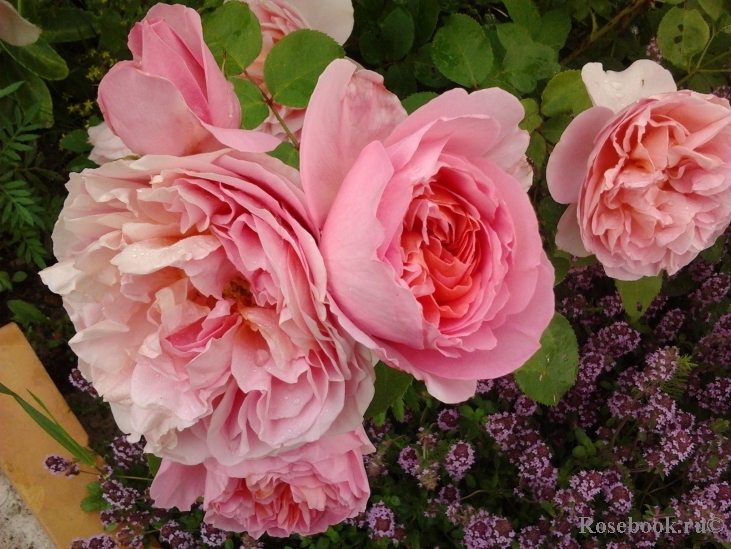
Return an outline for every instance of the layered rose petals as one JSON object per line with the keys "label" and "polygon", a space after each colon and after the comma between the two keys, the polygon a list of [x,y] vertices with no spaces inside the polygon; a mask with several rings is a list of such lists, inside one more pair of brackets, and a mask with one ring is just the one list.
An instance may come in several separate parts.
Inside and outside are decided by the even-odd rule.
{"label": "layered rose petals", "polygon": [[353,432],[327,437],[285,453],[228,467],[211,459],[198,466],[188,466],[164,460],[151,487],[151,496],[158,507],[189,509],[199,496],[203,496],[204,520],[219,528],[235,531],[245,531],[256,539],[266,532],[270,535],[285,537],[293,534],[310,535],[322,532],[330,526],[364,511],[370,490],[361,455],[375,451],[360,427]]}
{"label": "layered rose petals", "polygon": [[344,433],[358,426],[374,391],[370,354],[342,332],[328,307],[325,271],[305,208],[297,172],[268,156],[221,151],[187,158],[151,156],[132,162],[118,161],[72,176],[68,198],[54,233],[54,251],[60,262],[42,273],[43,281],[61,295],[78,333],[69,343],[80,358],[80,369],[110,404],[121,427],[135,439],[145,435],[150,451],[179,457],[187,463],[198,463],[216,454],[227,464],[274,453],[316,440],[327,433]]}
{"label": "layered rose petals", "polygon": [[601,106],[594,107],[578,116],[566,130],[549,161],[547,172],[549,188],[556,201],[570,204],[558,226],[557,246],[576,255],[595,254],[609,276],[626,281],[656,275],[664,270],[673,274],[689,263],[704,249],[710,247],[731,222],[731,109],[727,100],[686,90],[640,98],[616,114]]}
{"label": "layered rose petals", "polygon": [[536,217],[522,184],[515,178],[525,161],[527,134],[517,128],[523,112],[518,100],[497,88],[469,94],[460,90],[448,91],[408,117],[396,107],[376,76],[366,71],[355,73],[348,61],[336,61],[323,73],[310,103],[303,132],[301,166],[307,200],[316,222],[322,226],[321,243],[331,289],[344,323],[356,338],[373,348],[382,360],[425,381],[431,394],[447,402],[459,402],[474,394],[476,380],[504,375],[520,367],[538,348],[540,336],[553,315],[553,271],[543,251]]}

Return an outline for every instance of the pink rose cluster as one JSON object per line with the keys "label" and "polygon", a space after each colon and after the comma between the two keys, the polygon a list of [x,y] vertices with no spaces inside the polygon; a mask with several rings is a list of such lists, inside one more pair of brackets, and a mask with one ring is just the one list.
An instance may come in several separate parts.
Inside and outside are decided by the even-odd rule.
{"label": "pink rose cluster", "polygon": [[[164,461],[150,491],[158,506],[188,508],[202,496],[205,520],[221,528],[280,536],[316,533],[365,509],[369,491],[362,455],[374,450],[361,425],[374,393],[374,363],[379,359],[424,381],[431,394],[446,402],[459,402],[475,394],[476,380],[501,376],[518,368],[538,349],[540,337],[554,313],[553,271],[542,248],[536,217],[527,195],[527,133],[517,127],[524,114],[520,101],[502,90],[451,90],[409,116],[379,76],[342,59],[332,63],[321,76],[302,121],[300,171],[267,154],[281,142],[272,132],[240,130],[240,109],[233,90],[205,45],[198,13],[180,5],[156,5],[132,31],[128,42],[134,58],[115,65],[99,86],[99,101],[107,124],[96,131],[99,161],[121,158],[71,176],[69,194],[52,236],[58,263],[42,272],[43,281],[60,296],[78,333],[69,342],[79,358],[79,369],[111,407],[121,429]],[[307,25],[341,23],[342,14],[309,12],[312,2],[252,1],[265,33]],[[339,38],[344,40],[351,27],[340,25]]]}
{"label": "pink rose cluster", "polygon": [[595,255],[609,276],[622,280],[634,280],[666,271],[672,275],[689,263],[703,250],[711,246],[731,223],[731,110],[728,100],[687,90],[678,91],[670,73],[652,61],[640,60],[622,73],[604,72],[597,62],[583,67],[582,76],[595,106],[583,112],[573,120],[554,149],[547,166],[547,180],[553,199],[569,206],[559,222],[556,243],[558,247],[577,256]]}

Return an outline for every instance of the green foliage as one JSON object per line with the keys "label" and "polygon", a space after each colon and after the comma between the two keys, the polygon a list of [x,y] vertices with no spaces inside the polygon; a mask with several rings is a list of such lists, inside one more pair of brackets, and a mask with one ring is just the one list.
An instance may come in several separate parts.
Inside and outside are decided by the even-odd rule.
{"label": "green foliage", "polygon": [[571,114],[576,115],[592,106],[591,100],[584,84],[581,78],[581,72],[577,70],[568,70],[560,73],[554,76],[547,84],[542,94],[542,103],[541,108],[542,112],[545,116],[550,117],[560,114]]}
{"label": "green foliage", "polygon": [[261,91],[257,85],[250,81],[235,77],[230,79],[232,83],[241,107],[242,116],[241,127],[245,129],[253,129],[257,127],[266,120],[269,115],[269,108],[265,101]]}
{"label": "green foliage", "polygon": [[548,405],[556,405],[565,392],[573,386],[578,370],[579,357],[576,336],[569,322],[559,313],[555,313],[554,317],[542,336],[540,341],[541,347],[523,366],[514,373],[515,380],[526,395],[537,402]]}
{"label": "green foliage", "polygon": [[50,324],[50,320],[34,305],[22,300],[8,300],[7,305],[13,314],[11,320],[27,328],[32,323]]}
{"label": "green foliage", "polygon": [[299,169],[299,152],[290,142],[283,142],[273,150],[266,154],[277,158],[287,165],[296,169]]}
{"label": "green foliage", "polygon": [[227,2],[203,18],[204,40],[219,61],[225,57],[226,63],[230,64],[229,58],[235,62],[236,66],[233,72],[225,71],[229,74],[239,74],[256,59],[262,49],[262,36],[259,21],[245,2]]}
{"label": "green foliage", "polygon": [[52,415],[43,402],[30,392],[29,393],[40,409],[36,408],[16,393],[4,385],[0,383],[0,394],[8,395],[14,398],[18,403],[40,427],[60,444],[78,460],[85,465],[95,467],[95,458],[93,453],[76,442],[71,436]]}
{"label": "green foliage", "polygon": [[44,79],[49,80],[61,80],[67,77],[69,72],[65,61],[55,51],[51,46],[42,39],[38,39],[35,43],[22,47],[12,46],[1,41],[0,42],[5,50],[14,60],[27,69]]}
{"label": "green foliage", "polygon": [[269,53],[264,64],[264,77],[267,88],[275,101],[283,105],[301,108],[306,107],[320,75],[333,60],[343,57],[345,52],[333,39],[323,33],[311,30],[303,29],[287,35],[276,44]]}
{"label": "green foliage", "polygon": [[413,112],[430,101],[432,99],[439,95],[434,92],[421,92],[410,95],[403,100],[402,104],[407,112],[409,114]]}
{"label": "green foliage", "polygon": [[697,54],[703,51],[710,37],[710,30],[699,10],[673,7],[664,16],[658,29],[657,38],[658,45],[663,55],[675,65],[682,68],[687,68],[692,58]]}
{"label": "green foliage", "polygon": [[492,67],[493,59],[493,54],[489,41],[480,25],[473,19],[465,15],[455,14],[450,17],[442,28],[438,30],[434,37],[431,51],[434,64],[444,76],[466,87],[475,87],[486,79]]}
{"label": "green foliage", "polygon": [[629,281],[615,280],[615,284],[622,301],[623,306],[625,311],[632,321],[636,321],[643,316],[654,299],[660,292],[663,280],[662,274],[652,277],[644,277],[635,281]]}
{"label": "green foliage", "polygon": [[413,378],[410,374],[394,369],[379,361],[375,367],[376,377],[374,397],[365,413],[365,419],[371,418],[385,412],[388,408],[401,399],[413,380]]}

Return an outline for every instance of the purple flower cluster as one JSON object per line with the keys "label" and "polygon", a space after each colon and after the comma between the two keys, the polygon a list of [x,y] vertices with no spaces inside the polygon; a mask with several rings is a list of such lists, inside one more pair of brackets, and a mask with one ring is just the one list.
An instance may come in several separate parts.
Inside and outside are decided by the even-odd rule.
{"label": "purple flower cluster", "polygon": [[78,368],[74,368],[69,375],[69,380],[72,385],[79,390],[92,396],[96,398],[99,396],[96,390],[89,381],[86,380],[86,379]]}
{"label": "purple flower cluster", "polygon": [[170,520],[160,528],[160,539],[168,544],[174,549],[197,549],[198,545],[193,536],[188,532],[181,528],[180,524],[176,521]]}
{"label": "purple flower cluster", "polygon": [[515,532],[507,519],[494,515],[483,510],[478,510],[470,519],[464,528],[464,546],[468,549],[485,549],[509,547],[515,536]]}
{"label": "purple flower cluster", "polygon": [[437,420],[437,426],[441,429],[445,431],[450,431],[458,429],[458,420],[460,416],[459,412],[453,408],[444,408],[439,414]]}
{"label": "purple flower cluster", "polygon": [[394,512],[382,502],[378,502],[371,507],[367,514],[367,522],[368,526],[371,531],[373,539],[381,539],[385,538],[392,539],[395,534],[396,523]]}
{"label": "purple flower cluster", "polygon": [[116,549],[118,546],[117,542],[111,537],[105,534],[101,534],[85,539],[75,538],[77,539],[72,540],[71,549]]}
{"label": "purple flower cluster", "polygon": [[132,510],[136,502],[141,496],[140,492],[131,486],[126,486],[118,480],[108,479],[102,482],[101,486],[103,499],[109,503],[113,509],[125,511]]}
{"label": "purple flower cluster", "polygon": [[70,461],[62,456],[55,454],[53,454],[46,457],[44,461],[44,467],[50,472],[55,475],[64,475],[68,477],[74,476],[79,474],[78,464]]}
{"label": "purple flower cluster", "polygon": [[443,464],[444,468],[450,477],[455,481],[463,479],[467,472],[475,462],[475,454],[472,445],[467,442],[459,441],[450,447],[445,457]]}
{"label": "purple flower cluster", "polygon": [[121,436],[114,438],[110,445],[111,455],[114,465],[126,470],[135,465],[141,464],[145,464],[144,447],[144,441],[132,443],[127,441],[126,437]]}

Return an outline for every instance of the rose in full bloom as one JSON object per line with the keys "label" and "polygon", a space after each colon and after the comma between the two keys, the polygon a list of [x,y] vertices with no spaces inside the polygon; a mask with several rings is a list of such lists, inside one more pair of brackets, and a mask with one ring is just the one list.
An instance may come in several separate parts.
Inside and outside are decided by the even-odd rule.
{"label": "rose in full bloom", "polygon": [[166,460],[163,461],[150,489],[151,496],[157,507],[189,509],[199,496],[203,496],[204,520],[221,529],[240,532],[245,531],[256,539],[266,532],[272,536],[285,537],[292,534],[311,535],[325,531],[328,527],[364,511],[370,491],[361,456],[375,450],[361,428],[354,431],[339,435],[326,437],[277,456],[245,461],[237,465],[226,467],[212,459],[193,467]]}
{"label": "rose in full bloom", "polygon": [[0,0],[0,40],[4,41],[14,46],[25,46],[34,43],[40,37],[41,29],[23,18],[17,11],[14,6],[6,0]]}
{"label": "rose in full bloom", "polygon": [[329,307],[325,267],[312,232],[297,171],[266,155],[222,151],[187,157],[147,156],[137,160],[112,162],[70,177],[69,194],[53,233],[54,253],[60,262],[41,273],[43,281],[62,298],[77,332],[69,343],[80,359],[79,369],[109,403],[121,428],[135,440],[145,435],[148,450],[194,464],[214,455],[227,465],[309,443],[326,434],[348,432],[358,426],[373,395],[373,374],[370,353],[341,330]]}
{"label": "rose in full bloom", "polygon": [[[260,22],[262,33],[262,50],[257,58],[246,70],[249,77],[262,88],[266,89],[264,82],[263,69],[265,60],[274,45],[285,36],[299,29],[312,29],[325,33],[342,45],[350,35],[354,22],[352,0],[331,0],[327,2],[320,0],[243,0],[247,3]],[[285,106],[275,103],[274,107],[289,129],[298,140],[301,135],[301,130],[304,119],[305,109]],[[258,129],[286,140],[286,134],[281,124],[274,114],[270,113],[266,121]]]}
{"label": "rose in full bloom", "polygon": [[369,71],[357,71],[346,59],[333,62],[321,76],[308,107],[302,137],[301,160],[302,179],[311,213],[321,230],[320,243],[334,300],[348,329],[387,363],[424,380],[431,394],[446,402],[457,402],[474,395],[477,380],[505,375],[520,367],[540,346],[539,339],[554,314],[553,270],[543,250],[535,213],[522,184],[513,174],[522,173],[529,136],[517,127],[525,112],[516,97],[495,88],[468,94],[463,90],[450,90],[407,117],[397,98],[383,87],[381,77]]}
{"label": "rose in full bloom", "polygon": [[677,91],[671,75],[653,62],[643,60],[623,73],[603,73],[597,63],[590,64],[581,71],[595,106],[577,116],[567,128],[549,159],[546,173],[549,189],[554,199],[569,206],[559,222],[556,240],[557,247],[578,256],[596,255],[610,277],[623,280],[634,280],[666,271],[671,275],[693,260],[702,250],[709,247],[731,222],[731,109],[726,99],[685,90]]}
{"label": "rose in full bloom", "polygon": [[99,86],[98,101],[106,122],[112,131],[137,155],[158,154],[181,156],[216,150],[228,146],[251,152],[264,152],[274,149],[280,141],[272,136],[262,136],[240,129],[241,117],[240,105],[231,83],[227,81],[203,39],[200,17],[195,10],[179,5],[158,4],[150,9],[145,18],[131,30],[128,43],[134,60],[117,63],[102,80]]}

